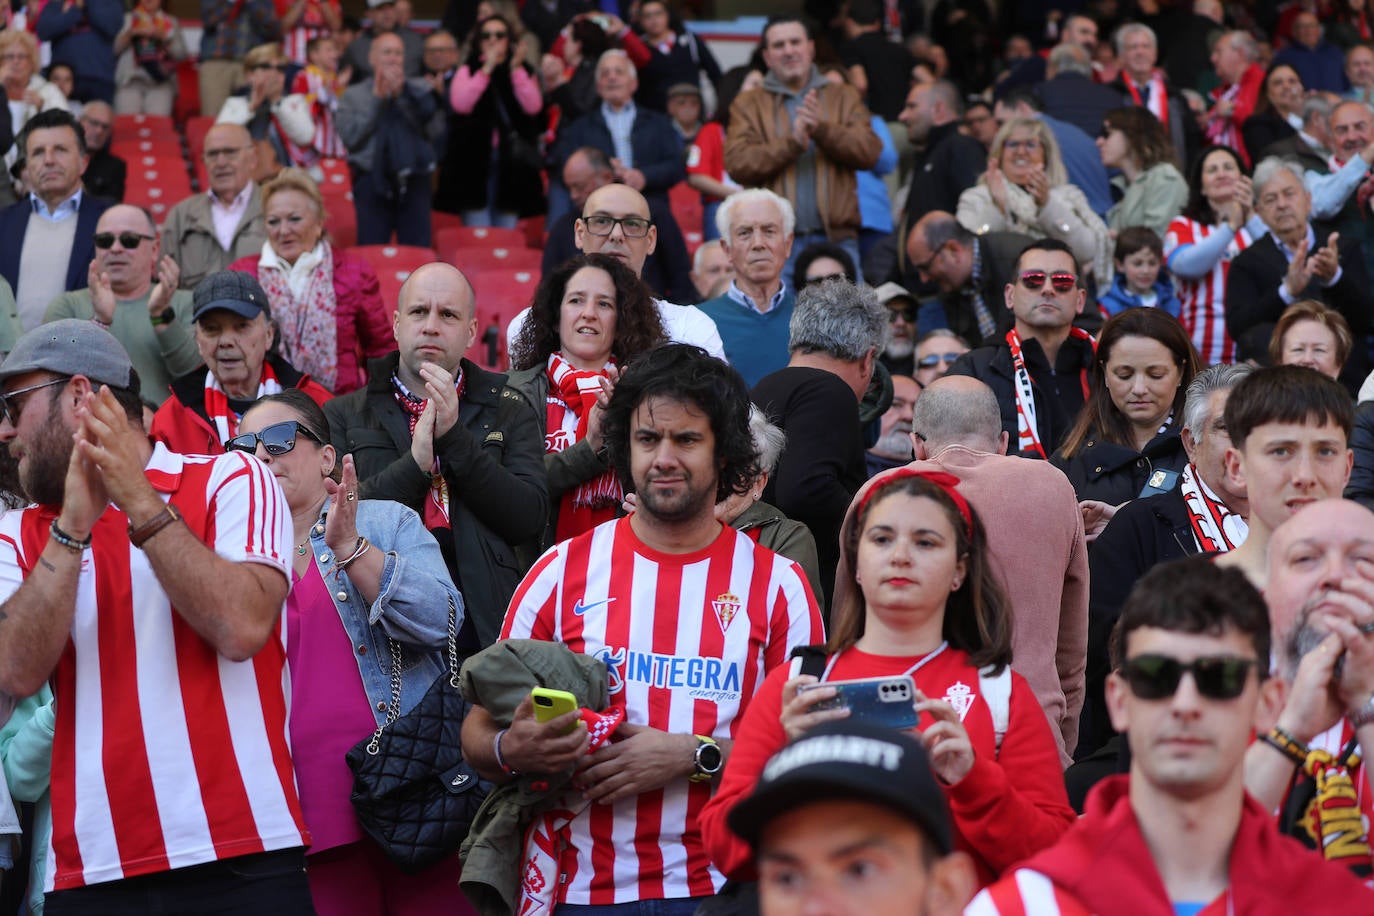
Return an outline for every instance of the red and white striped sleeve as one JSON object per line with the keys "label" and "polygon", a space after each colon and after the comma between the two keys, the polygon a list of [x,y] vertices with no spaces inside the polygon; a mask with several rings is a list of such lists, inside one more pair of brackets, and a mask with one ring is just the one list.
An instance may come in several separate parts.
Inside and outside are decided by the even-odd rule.
{"label": "red and white striped sleeve", "polygon": [[998,881],[982,890],[964,910],[964,916],[1091,916],[1090,911],[1055,885],[1048,877],[1038,872],[1024,868],[1005,875]]}
{"label": "red and white striped sleeve", "polygon": [[566,560],[564,553],[567,543],[549,550],[536,562],[516,589],[506,614],[500,639],[527,638],[553,641],[559,629],[557,623],[559,586]]}
{"label": "red and white striped sleeve", "polygon": [[825,639],[824,627],[817,602],[811,592],[805,574],[797,563],[779,555],[774,567],[773,600],[769,631],[769,642],[765,649],[764,670],[769,671],[786,661],[794,647],[821,644]]}
{"label": "red and white striped sleeve", "polygon": [[[218,555],[230,560],[262,563],[278,569],[289,578],[291,569],[290,551],[293,538],[293,524],[290,511],[280,487],[271,471],[255,457],[243,452],[233,452],[215,457],[207,490],[207,540]],[[194,458],[186,458],[187,469],[193,466]]]}

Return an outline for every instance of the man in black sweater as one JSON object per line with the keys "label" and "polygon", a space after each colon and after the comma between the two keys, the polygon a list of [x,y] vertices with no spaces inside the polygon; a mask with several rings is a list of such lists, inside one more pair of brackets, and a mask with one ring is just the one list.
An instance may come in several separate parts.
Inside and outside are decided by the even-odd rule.
{"label": "man in black sweater", "polygon": [[762,497],[790,517],[807,525],[815,537],[826,607],[830,606],[839,551],[839,530],[852,498],[867,478],[864,444],[860,432],[859,404],[869,386],[875,361],[883,346],[887,328],[887,313],[872,289],[837,278],[808,286],[799,296],[789,325],[789,365],[762,378],[752,392],[753,402],[787,434],[787,445]]}

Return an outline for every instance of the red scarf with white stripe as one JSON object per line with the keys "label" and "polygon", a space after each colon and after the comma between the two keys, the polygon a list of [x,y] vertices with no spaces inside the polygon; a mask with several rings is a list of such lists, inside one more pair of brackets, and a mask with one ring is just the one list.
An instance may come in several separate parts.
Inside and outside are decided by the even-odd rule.
{"label": "red scarf with white stripe", "polygon": [[1248,533],[1248,525],[1244,518],[1230,510],[1223,501],[1219,499],[1197,473],[1193,464],[1189,463],[1184,469],[1180,483],[1180,492],[1185,502],[1191,528],[1200,549],[1207,553],[1218,553],[1233,550],[1244,542]]}
{"label": "red scarf with white stripe", "polygon": [[[236,435],[240,416],[231,410],[228,401],[228,397],[213,372],[207,371],[204,392],[204,403],[207,416],[216,432],[219,442],[223,444]],[[283,389],[270,364],[263,362],[260,382],[254,400],[273,394],[280,393]]]}
{"label": "red scarf with white stripe", "polygon": [[[612,359],[600,372],[575,369],[559,352],[550,354],[547,370],[550,385],[546,410],[546,454],[557,454],[587,437],[591,413],[602,390],[600,381],[614,364]],[[562,495],[555,533],[557,541],[566,540],[614,517],[624,494],[615,472],[608,470]]]}
{"label": "red scarf with white stripe", "polygon": [[[449,490],[436,450],[433,465],[428,471],[430,478],[430,486],[420,514],[427,530],[446,529],[451,528]],[[417,397],[406,388],[397,375],[393,374],[392,378],[394,398],[407,416],[409,432],[413,440],[417,423],[429,400]],[[454,383],[458,398],[461,402],[465,386],[464,373],[459,365]]]}
{"label": "red scarf with white stripe", "polygon": [[1121,78],[1136,106],[1147,107],[1157,118],[1167,130],[1169,113],[1167,91],[1161,72],[1157,69],[1152,71],[1148,84],[1149,90],[1149,96],[1148,101],[1143,99],[1137,85],[1128,74],[1122,71]]}
{"label": "red scarf with white stripe", "polygon": [[[1007,334],[1005,339],[1010,349],[1014,369],[1015,395],[1018,428],[1017,447],[1019,451],[1033,451],[1043,459],[1048,456],[1038,430],[1033,385],[1023,357],[1021,341],[1014,326]],[[1095,350],[1095,340],[1085,331],[1076,327],[1070,327],[1070,337],[1089,341]],[[1088,396],[1087,370],[1081,370],[1081,380],[1085,401]]]}

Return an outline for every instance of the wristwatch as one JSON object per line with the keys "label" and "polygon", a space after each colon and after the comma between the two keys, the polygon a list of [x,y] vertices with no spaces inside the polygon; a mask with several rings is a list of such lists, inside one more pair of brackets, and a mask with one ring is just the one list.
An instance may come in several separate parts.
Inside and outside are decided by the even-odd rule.
{"label": "wristwatch", "polygon": [[1347,713],[1347,719],[1353,729],[1357,729],[1374,722],[1374,695],[1362,706],[1357,710]]}
{"label": "wristwatch", "polygon": [[165,310],[158,314],[154,315],[150,315],[150,324],[154,326],[159,326],[171,324],[175,319],[175,313],[173,308],[169,306]]}
{"label": "wristwatch", "polygon": [[691,782],[701,783],[710,781],[719,774],[723,766],[723,754],[716,740],[708,736],[694,735],[698,744],[694,754],[693,771],[689,778]]}

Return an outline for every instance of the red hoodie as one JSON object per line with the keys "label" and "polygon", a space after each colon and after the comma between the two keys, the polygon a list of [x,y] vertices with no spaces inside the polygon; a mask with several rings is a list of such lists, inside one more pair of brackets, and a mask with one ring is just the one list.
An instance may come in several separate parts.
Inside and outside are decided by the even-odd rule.
{"label": "red hoodie", "polygon": [[[1085,814],[1061,840],[979,894],[965,912],[965,916],[1085,916],[1091,912],[1121,916],[1174,916],[1175,912],[1138,825],[1129,797],[1129,776],[1113,776],[1099,784],[1087,798]],[[1278,832],[1271,814],[1247,794],[1231,853],[1229,889],[1201,911],[1201,916],[1291,916],[1295,914],[1374,914],[1374,894],[1353,874]]]}

